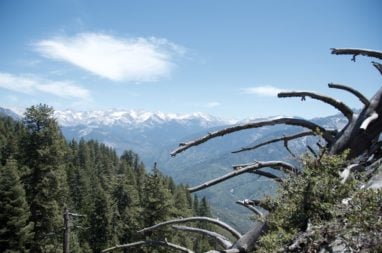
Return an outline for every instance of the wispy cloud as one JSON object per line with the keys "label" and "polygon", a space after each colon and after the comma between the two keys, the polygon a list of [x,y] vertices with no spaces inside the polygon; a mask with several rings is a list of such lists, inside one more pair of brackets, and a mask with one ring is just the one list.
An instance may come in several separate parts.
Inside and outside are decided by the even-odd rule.
{"label": "wispy cloud", "polygon": [[6,89],[21,93],[30,94],[41,92],[65,98],[71,98],[88,99],[90,98],[90,94],[88,90],[83,88],[68,81],[59,81],[45,80],[38,78],[34,76],[20,76],[7,73],[0,73],[0,88]]}
{"label": "wispy cloud", "polygon": [[55,37],[50,39],[42,40],[34,44],[34,49],[47,58],[67,62],[79,67],[99,76],[115,81],[132,81],[137,82],[154,81],[161,77],[168,76],[175,65],[175,56],[185,55],[186,49],[165,39],[157,38],[153,37],[149,38],[120,38],[106,34],[98,33],[81,33],[71,37]]}
{"label": "wispy cloud", "polygon": [[275,96],[280,92],[286,91],[285,90],[268,85],[264,86],[260,86],[244,88],[241,91],[247,94],[254,94],[260,96]]}
{"label": "wispy cloud", "polygon": [[221,104],[219,102],[213,101],[211,102],[207,102],[209,103],[205,104],[205,107],[211,108],[220,106]]}

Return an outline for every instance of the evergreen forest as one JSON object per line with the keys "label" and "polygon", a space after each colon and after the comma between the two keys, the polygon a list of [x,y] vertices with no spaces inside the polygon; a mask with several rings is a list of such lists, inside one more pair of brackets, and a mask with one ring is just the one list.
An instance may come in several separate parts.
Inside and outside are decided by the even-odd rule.
{"label": "evergreen forest", "polygon": [[[53,116],[54,109],[47,105],[40,104],[26,109],[23,120],[17,121],[5,116],[0,116],[0,252],[100,252],[107,247],[151,238],[165,238],[179,244],[185,245],[197,252],[202,252],[214,246],[204,235],[163,231],[143,235],[136,232],[141,228],[151,226],[159,222],[183,216],[211,216],[210,208],[205,198],[199,199],[197,195],[191,196],[185,185],[176,185],[172,179],[162,174],[156,165],[147,170],[136,153],[127,150],[119,157],[115,150],[94,140],[66,141],[63,136],[57,123]],[[128,252],[171,252],[171,249],[145,247],[130,248]]]}

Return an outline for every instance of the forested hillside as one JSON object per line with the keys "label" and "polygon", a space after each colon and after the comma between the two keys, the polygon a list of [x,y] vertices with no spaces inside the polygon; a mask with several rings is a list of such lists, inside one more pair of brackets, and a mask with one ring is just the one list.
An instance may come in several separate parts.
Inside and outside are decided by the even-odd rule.
{"label": "forested hillside", "polygon": [[[15,121],[8,117],[0,116],[0,252],[62,252],[64,238],[64,212],[66,208],[70,235],[69,240],[70,252],[98,252],[110,246],[146,239],[144,237],[167,239],[201,252],[211,247],[209,240],[199,235],[176,234],[164,231],[143,235],[135,232],[141,228],[151,226],[161,221],[182,216],[210,216],[210,208],[205,198],[199,200],[197,196],[191,197],[184,185],[176,185],[172,179],[163,175],[155,165],[148,170],[133,151],[126,151],[119,157],[114,149],[95,141],[66,141],[63,136],[53,115],[53,108],[41,104],[27,109],[23,121]],[[169,249],[153,249],[149,247],[131,249],[129,252],[169,252]]]}

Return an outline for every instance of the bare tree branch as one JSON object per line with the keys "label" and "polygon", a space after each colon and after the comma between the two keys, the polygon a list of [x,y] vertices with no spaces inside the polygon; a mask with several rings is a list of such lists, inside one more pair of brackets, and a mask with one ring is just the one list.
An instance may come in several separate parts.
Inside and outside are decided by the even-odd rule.
{"label": "bare tree branch", "polygon": [[278,95],[279,98],[290,97],[301,97],[303,101],[304,99],[305,101],[305,97],[310,97],[313,99],[319,100],[332,106],[339,110],[349,121],[351,120],[353,115],[353,111],[346,105],[342,102],[327,96],[319,94],[313,92],[303,91],[292,91],[290,92],[280,92]]}
{"label": "bare tree branch", "polygon": [[266,162],[257,162],[250,165],[247,165],[243,167],[238,166],[233,168],[235,169],[235,170],[220,177],[211,180],[199,185],[194,187],[188,188],[188,191],[192,193],[209,187],[224,181],[231,178],[242,174],[248,172],[262,168],[266,167],[279,168],[287,172],[291,172],[295,173],[295,168],[291,164],[281,161],[268,161]]}
{"label": "bare tree branch", "polygon": [[253,150],[266,145],[281,141],[284,141],[284,146],[288,149],[289,149],[287,144],[288,142],[288,141],[303,137],[308,136],[316,135],[317,134],[312,131],[305,131],[307,132],[303,132],[296,134],[273,139],[256,145],[255,146],[239,149],[241,150],[234,151],[231,153],[237,153],[245,151]]}
{"label": "bare tree branch", "polygon": [[356,96],[366,107],[369,106],[370,102],[369,101],[362,93],[357,90],[356,90],[353,88],[340,84],[329,83],[328,86],[330,88],[332,88],[341,89],[349,92]]}
{"label": "bare tree branch", "polygon": [[142,233],[143,233],[157,229],[164,226],[173,224],[189,222],[202,221],[206,221],[215,224],[229,232],[237,239],[241,237],[242,235],[236,230],[227,224],[217,219],[215,219],[207,217],[190,217],[186,218],[181,218],[163,222],[150,227],[145,228],[137,232]]}
{"label": "bare tree branch", "polygon": [[322,127],[312,122],[303,119],[291,118],[277,118],[275,119],[262,121],[252,122],[241,125],[237,125],[233,126],[220,130],[210,133],[198,139],[184,143],[180,143],[180,147],[171,152],[171,156],[175,156],[175,155],[184,151],[191,147],[199,145],[211,139],[235,132],[247,129],[257,128],[265,126],[268,126],[282,124],[298,126],[306,128],[318,134],[322,134],[322,136],[328,143],[332,143],[334,139],[331,131],[329,131]]}
{"label": "bare tree branch", "polygon": [[234,248],[232,249],[228,249],[220,251],[215,250],[211,250],[205,253],[238,253],[242,252],[238,249]]}
{"label": "bare tree branch", "polygon": [[382,52],[373,50],[366,49],[348,48],[331,48],[332,51],[331,52],[332,54],[341,55],[353,55],[352,61],[355,61],[356,56],[359,55],[360,55],[382,59]]}
{"label": "bare tree branch", "polygon": [[250,171],[250,173],[252,173],[265,177],[272,179],[280,183],[283,182],[283,179],[278,176],[277,176],[272,173],[260,170],[256,170],[254,171]]}
{"label": "bare tree branch", "polygon": [[255,161],[252,163],[240,164],[234,165],[232,166],[234,170],[238,170],[249,167],[253,167],[254,170],[250,171],[246,171],[248,172],[252,172],[259,169],[268,167],[276,170],[280,170],[287,173],[296,173],[297,171],[295,167],[289,163],[282,161]]}
{"label": "bare tree branch", "polygon": [[266,222],[256,222],[248,232],[246,233],[238,240],[235,243],[232,247],[232,249],[239,249],[239,252],[252,252],[252,251],[255,247],[256,243],[261,235],[266,231],[267,227]]}
{"label": "bare tree branch", "polygon": [[311,146],[307,145],[308,150],[313,154],[313,156],[317,158],[318,156]]}
{"label": "bare tree branch", "polygon": [[181,226],[173,225],[172,227],[178,230],[186,231],[189,232],[193,232],[201,234],[206,235],[218,241],[223,248],[226,249],[230,248],[232,246],[232,242],[231,242],[224,236],[215,232],[214,232],[207,230],[193,227],[185,226]]}
{"label": "bare tree branch", "polygon": [[372,62],[373,65],[380,73],[382,76],[382,64],[376,62]]}
{"label": "bare tree branch", "polygon": [[240,200],[236,201],[236,203],[241,205],[249,209],[255,213],[259,216],[261,217],[259,218],[263,218],[265,217],[264,213],[257,208],[255,207],[257,206],[253,205],[253,202],[248,200]]}
{"label": "bare tree branch", "polygon": [[139,241],[127,244],[119,245],[117,245],[113,247],[102,250],[103,253],[105,252],[109,252],[116,249],[127,248],[135,247],[143,245],[145,245],[160,246],[170,248],[181,251],[182,252],[191,253],[195,253],[191,250],[186,248],[179,245],[173,244],[166,241],[148,240],[144,240],[146,241]]}
{"label": "bare tree branch", "polygon": [[266,210],[268,210],[267,206],[265,206],[263,201],[261,200],[255,199],[251,199],[253,200],[246,200],[247,203],[253,205],[260,207]]}

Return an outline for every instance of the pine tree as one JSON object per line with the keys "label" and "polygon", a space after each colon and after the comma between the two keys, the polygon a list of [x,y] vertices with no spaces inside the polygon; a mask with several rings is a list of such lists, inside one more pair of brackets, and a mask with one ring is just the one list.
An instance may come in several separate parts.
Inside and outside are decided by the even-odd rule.
{"label": "pine tree", "polygon": [[91,212],[89,215],[89,224],[90,226],[87,232],[89,237],[89,243],[92,251],[96,253],[107,247],[109,239],[111,235],[111,229],[110,222],[111,216],[109,199],[107,194],[102,188],[98,182],[95,182],[93,185],[94,194],[92,198],[93,203]]}
{"label": "pine tree", "polygon": [[33,236],[32,229],[32,225],[29,221],[30,212],[26,200],[25,191],[17,171],[17,165],[15,160],[8,160],[5,166],[0,168],[0,252],[28,252],[28,244],[30,244]]}
{"label": "pine tree", "polygon": [[118,238],[120,243],[125,243],[136,239],[135,231],[136,231],[140,228],[139,218],[141,210],[139,206],[139,195],[135,177],[134,173],[131,166],[124,160],[121,160],[120,169],[119,167],[116,183],[114,187],[113,194],[113,199],[117,206],[117,210],[119,215],[120,221],[118,232]]}
{"label": "pine tree", "polygon": [[23,178],[26,186],[28,202],[30,206],[31,216],[31,220],[34,224],[33,229],[34,235],[32,247],[32,252],[52,251],[61,244],[62,219],[61,214],[66,197],[65,185],[66,185],[65,171],[63,166],[66,143],[61,133],[57,123],[53,116],[53,110],[50,106],[40,104],[26,109],[24,121],[27,130],[22,140],[22,163],[29,168],[29,173]]}
{"label": "pine tree", "polygon": [[173,204],[172,197],[168,188],[166,188],[166,185],[162,175],[158,169],[154,169],[151,174],[147,175],[147,178],[144,187],[143,217],[145,226],[151,226],[158,222],[166,220],[170,217],[171,212]]}

